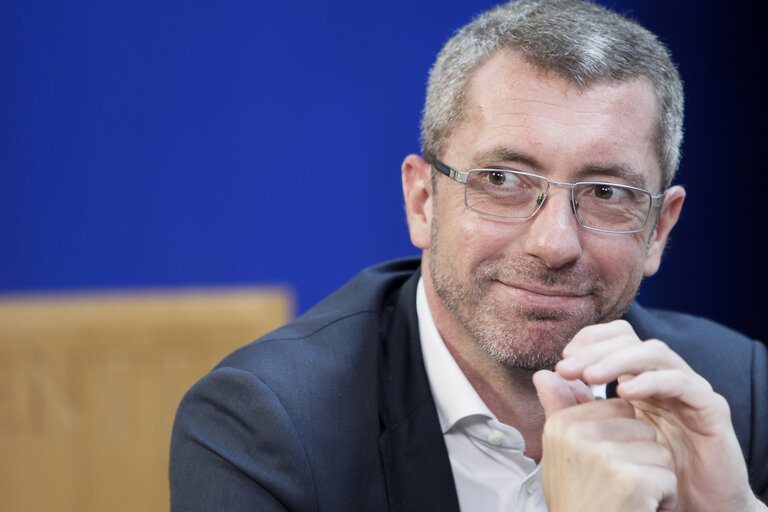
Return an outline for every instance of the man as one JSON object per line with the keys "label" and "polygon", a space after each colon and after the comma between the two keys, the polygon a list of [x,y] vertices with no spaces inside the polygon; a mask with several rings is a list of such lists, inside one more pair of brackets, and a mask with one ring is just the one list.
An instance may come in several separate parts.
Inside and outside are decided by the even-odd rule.
{"label": "man", "polygon": [[593,4],[569,1],[516,1],[483,14],[456,34],[444,47],[431,72],[422,126],[423,156],[408,155],[401,168],[410,239],[423,251],[421,259],[390,262],[367,270],[298,320],[229,356],[187,394],[179,409],[173,435],[170,478],[173,510],[381,511],[385,510],[684,511],[767,510],[754,493],[768,498],[768,357],[764,346],[710,322],[672,313],[647,311],[632,302],[643,277],[656,272],[669,233],[678,219],[686,192],[670,183],[677,167],[682,128],[681,83],[664,47],[646,30]]}

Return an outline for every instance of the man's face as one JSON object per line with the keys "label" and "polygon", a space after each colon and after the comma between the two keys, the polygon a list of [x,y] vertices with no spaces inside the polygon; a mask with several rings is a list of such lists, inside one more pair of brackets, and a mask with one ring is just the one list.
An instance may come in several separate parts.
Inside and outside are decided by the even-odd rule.
{"label": "man's face", "polygon": [[[528,221],[497,220],[465,209],[462,185],[439,174],[425,211],[428,241],[411,236],[424,250],[424,277],[430,305],[440,331],[449,345],[463,342],[478,343],[497,360],[511,366],[530,369],[551,368],[559,359],[563,347],[583,326],[618,318],[633,300],[643,275],[654,274],[667,233],[676,219],[681,197],[671,225],[665,221],[654,231],[655,211],[645,231],[637,234],[608,234],[581,228],[573,212],[568,188],[552,188],[540,213]],[[465,107],[465,120],[450,139],[442,161],[456,169],[505,168],[536,173],[558,182],[603,181],[630,184],[659,194],[661,172],[654,148],[656,102],[650,82],[639,79],[619,84],[601,84],[582,91],[563,79],[530,66],[511,51],[498,51],[478,70],[472,82]]]}

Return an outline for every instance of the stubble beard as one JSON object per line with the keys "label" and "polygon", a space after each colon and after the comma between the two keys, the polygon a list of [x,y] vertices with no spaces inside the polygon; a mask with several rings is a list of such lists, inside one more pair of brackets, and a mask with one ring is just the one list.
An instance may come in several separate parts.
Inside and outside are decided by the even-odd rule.
{"label": "stubble beard", "polygon": [[[464,330],[495,360],[508,367],[529,370],[552,369],[562,357],[562,349],[585,326],[619,318],[627,309],[639,285],[639,279],[632,292],[619,303],[610,303],[608,288],[598,274],[576,263],[560,269],[550,269],[533,257],[501,258],[484,261],[471,270],[468,283],[462,282],[440,249],[435,215],[433,221],[430,246],[429,271],[436,293]],[[580,292],[587,298],[579,308],[566,310],[502,303],[490,288],[501,283],[525,283],[560,287]]]}

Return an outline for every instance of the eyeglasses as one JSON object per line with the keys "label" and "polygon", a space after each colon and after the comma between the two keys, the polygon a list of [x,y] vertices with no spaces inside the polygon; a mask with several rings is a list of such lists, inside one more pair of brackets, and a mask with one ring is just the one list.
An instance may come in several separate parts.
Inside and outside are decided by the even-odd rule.
{"label": "eyeglasses", "polygon": [[546,201],[551,187],[571,188],[571,204],[577,220],[581,226],[592,230],[609,233],[635,233],[644,231],[653,208],[663,205],[664,193],[653,195],[648,191],[632,186],[601,182],[558,183],[538,175],[520,171],[500,169],[475,169],[461,172],[433,158],[431,162],[437,171],[465,185],[465,205],[468,209],[493,218],[516,220],[526,220],[535,216]]}

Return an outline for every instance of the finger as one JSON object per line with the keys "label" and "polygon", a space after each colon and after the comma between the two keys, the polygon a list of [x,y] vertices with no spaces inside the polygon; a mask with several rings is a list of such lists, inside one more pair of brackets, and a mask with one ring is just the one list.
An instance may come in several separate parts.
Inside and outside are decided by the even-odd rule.
{"label": "finger", "polygon": [[582,381],[578,379],[571,380],[565,379],[566,383],[570,388],[578,404],[594,401],[595,400],[595,396],[589,386]]}
{"label": "finger", "polygon": [[[646,372],[669,369],[677,369],[695,376],[693,371],[682,358],[673,351],[664,343],[658,340],[649,340],[645,342],[623,347],[586,366],[580,365],[579,368],[583,368],[580,377],[590,384],[597,384],[610,382],[617,379],[623,375],[639,375]],[[567,379],[573,372],[564,374]]]}
{"label": "finger", "polygon": [[556,372],[567,379],[578,379],[582,377],[585,369],[598,363],[610,355],[618,351],[640,344],[641,342],[636,336],[627,334],[620,335],[606,338],[601,341],[596,341],[592,344],[588,345],[584,345],[571,351],[567,357],[558,362],[555,368]]}
{"label": "finger", "polygon": [[631,475],[627,480],[636,485],[636,494],[641,500],[640,504],[646,504],[649,500],[658,506],[650,508],[659,512],[663,512],[675,510],[677,501],[677,478],[675,473],[672,469],[652,465],[650,466],[631,466],[636,471],[642,471],[642,476]]}
{"label": "finger", "polygon": [[617,387],[617,395],[627,400],[668,399],[676,399],[695,409],[702,409],[716,406],[715,399],[718,395],[714,393],[711,384],[698,374],[678,369],[669,369],[646,372],[631,379],[621,382]]}
{"label": "finger", "polygon": [[580,330],[563,350],[563,356],[566,357],[577,350],[584,347],[607,339],[626,335],[637,336],[629,323],[624,320],[615,320],[611,322],[600,324],[594,324],[586,327]]}
{"label": "finger", "polygon": [[548,370],[540,370],[533,375],[533,382],[538,394],[539,400],[543,407],[547,418],[559,411],[579,404],[580,395],[574,393],[571,385],[564,379],[560,376]]}

